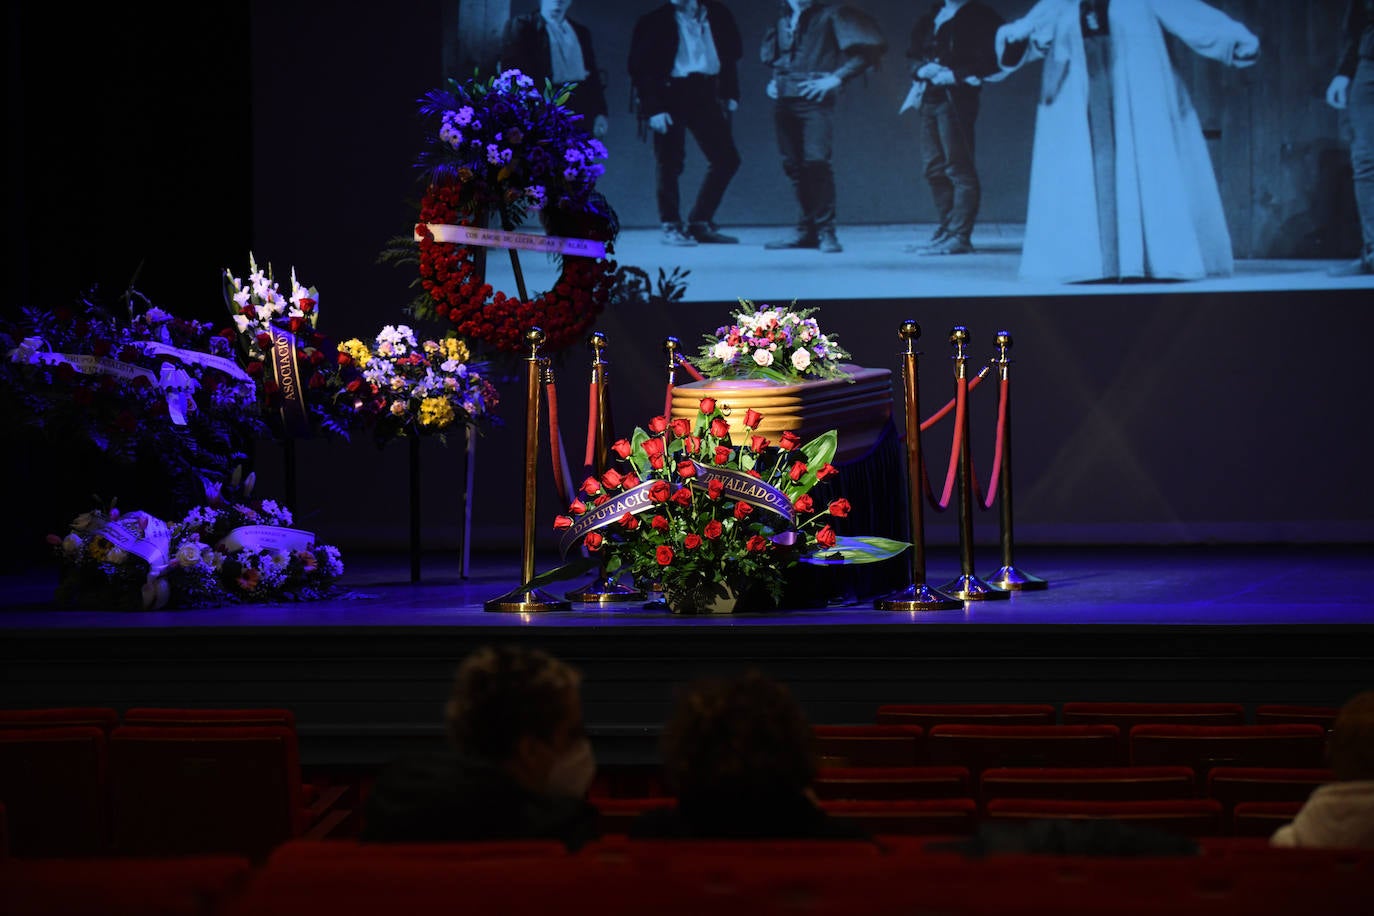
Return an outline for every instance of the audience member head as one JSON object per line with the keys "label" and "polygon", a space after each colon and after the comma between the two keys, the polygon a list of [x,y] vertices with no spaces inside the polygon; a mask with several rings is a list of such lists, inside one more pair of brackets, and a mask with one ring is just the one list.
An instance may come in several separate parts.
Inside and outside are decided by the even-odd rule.
{"label": "audience member head", "polygon": [[451,739],[460,752],[500,767],[527,789],[552,795],[579,797],[585,794],[595,774],[595,760],[583,726],[579,672],[541,650],[490,646],[476,650],[460,663],[446,708],[446,722]]}
{"label": "audience member head", "polygon": [[663,754],[667,779],[680,797],[747,796],[761,793],[802,792],[810,788],[817,769],[811,726],[790,691],[784,686],[754,671],[739,677],[701,680],[690,686],[680,698],[663,736]]}
{"label": "audience member head", "polygon": [[1328,742],[1328,756],[1331,767],[1338,781],[1374,780],[1374,690],[1359,693],[1342,706],[1333,725]]}

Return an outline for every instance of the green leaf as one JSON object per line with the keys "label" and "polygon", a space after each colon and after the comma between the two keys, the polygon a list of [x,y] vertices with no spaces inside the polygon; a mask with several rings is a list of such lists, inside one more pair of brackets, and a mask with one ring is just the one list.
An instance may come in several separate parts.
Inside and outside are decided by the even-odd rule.
{"label": "green leaf", "polygon": [[899,555],[911,546],[909,543],[874,536],[850,537],[841,536],[837,538],[836,547],[801,557],[800,562],[812,565],[855,565],[879,562]]}
{"label": "green leaf", "polygon": [[578,577],[587,573],[600,565],[600,559],[591,557],[579,557],[549,571],[537,575],[524,586],[528,588],[542,587],[556,581],[562,581]]}
{"label": "green leaf", "polygon": [[636,474],[642,480],[648,477],[652,469],[647,455],[640,446],[651,437],[647,431],[640,427],[636,427],[630,440],[631,446],[631,451],[628,459],[633,467]]}
{"label": "green leaf", "polygon": [[787,496],[794,500],[799,496],[810,491],[818,481],[818,472],[826,464],[830,463],[836,453],[838,442],[837,430],[831,429],[809,441],[799,448],[808,469],[796,483],[790,483],[783,488]]}

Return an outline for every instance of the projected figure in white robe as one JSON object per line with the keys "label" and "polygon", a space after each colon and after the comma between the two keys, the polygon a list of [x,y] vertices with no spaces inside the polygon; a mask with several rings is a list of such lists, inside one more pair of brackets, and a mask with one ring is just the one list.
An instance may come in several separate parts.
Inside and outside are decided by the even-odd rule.
{"label": "projected figure in white robe", "polygon": [[1168,53],[1166,31],[1200,55],[1239,68],[1255,62],[1259,40],[1241,24],[1199,0],[1041,0],[1023,18],[1002,27],[997,36],[998,55],[1005,69],[1014,70],[1035,59],[1044,60],[1034,142],[1025,239],[1020,269],[1022,279],[1068,282],[1135,279],[1191,280],[1232,274],[1235,265],[1217,183],[1196,111]]}

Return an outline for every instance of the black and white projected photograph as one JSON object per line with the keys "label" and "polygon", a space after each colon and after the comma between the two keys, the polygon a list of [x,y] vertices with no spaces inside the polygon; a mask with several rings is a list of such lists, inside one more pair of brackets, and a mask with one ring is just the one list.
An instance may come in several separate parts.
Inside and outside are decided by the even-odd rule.
{"label": "black and white projected photograph", "polygon": [[1346,1],[1194,0],[975,0],[953,4],[891,0],[670,0],[444,0],[444,76],[461,80],[514,68],[555,84],[577,83],[570,103],[608,150],[601,189],[621,219],[616,256],[650,270],[688,270],[687,300],[794,297],[803,273],[807,298],[866,298],[1306,290],[1372,284],[1354,264],[1362,256],[1362,236],[1351,157],[1350,77],[1342,63]]}

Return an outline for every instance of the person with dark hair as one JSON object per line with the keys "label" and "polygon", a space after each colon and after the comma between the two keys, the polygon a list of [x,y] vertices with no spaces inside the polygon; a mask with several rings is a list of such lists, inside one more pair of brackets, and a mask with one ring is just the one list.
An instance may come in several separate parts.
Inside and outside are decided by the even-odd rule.
{"label": "person with dark hair", "polygon": [[1327,756],[1336,781],[1317,787],[1292,822],[1278,829],[1270,839],[1270,845],[1284,847],[1321,847],[1374,849],[1374,690],[1361,692],[1343,705],[1337,716],[1328,739]]}
{"label": "person with dark hair", "polygon": [[995,46],[997,30],[1005,23],[1003,17],[979,0],[941,0],[916,22],[907,53],[914,90],[920,94],[919,114],[924,176],[930,187],[939,220],[929,244],[913,249],[922,254],[960,254],[972,252],[971,234],[981,201],[981,187],[975,161],[975,125],[979,110],[982,82],[1001,73]]}
{"label": "person with dark hair", "polygon": [[788,688],[758,673],[751,672],[739,677],[696,681],[681,697],[662,737],[665,778],[677,797],[676,808],[647,811],[631,825],[630,836],[666,838],[805,838],[868,839],[864,832],[850,821],[829,816],[819,808],[811,789],[818,767],[811,726]]}
{"label": "person with dark hair", "polygon": [[542,651],[513,647],[483,647],[462,660],[444,713],[451,749],[444,753],[407,757],[383,769],[365,809],[361,839],[376,842],[422,842],[543,838],[558,839],[574,850],[597,836],[597,810],[585,800],[597,767],[583,727],[578,672]]}
{"label": "person with dark hair", "polygon": [[846,82],[878,65],[887,45],[875,20],[854,7],[817,0],[786,0],[776,21],[763,38],[760,59],[773,70],[765,93],[776,102],[774,115],[776,135],[784,173],[791,184],[801,212],[794,235],[764,244],[767,249],[816,249],[829,254],[843,251],[836,234],[836,190],[831,159],[837,100]]}
{"label": "person with dark hair", "polygon": [[[627,65],[642,133],[651,131],[655,164],[655,192],[664,245],[737,244],[738,238],[721,232],[713,220],[727,188],[742,163],[733,138],[732,118],[739,105],[738,61],[742,56],[742,40],[733,14],[718,0],[670,0],[640,17],[634,27]],[[685,137],[690,131],[708,165],[685,225],[681,218],[679,182],[685,163]]]}
{"label": "person with dark hair", "polygon": [[598,68],[591,33],[587,26],[566,17],[572,0],[540,0],[539,10],[510,18],[503,31],[500,65],[504,69],[517,69],[534,80],[540,88],[547,79],[555,88],[568,83],[575,83],[565,107],[583,117],[582,127],[595,138],[606,136],[609,123],[603,78]]}
{"label": "person with dark hair", "polygon": [[1374,274],[1374,0],[1350,0],[1344,20],[1344,48],[1337,72],[1328,86],[1326,100],[1331,107],[1348,113],[1351,132],[1351,157],[1356,202],[1362,230],[1361,258],[1334,271],[1341,275]]}

